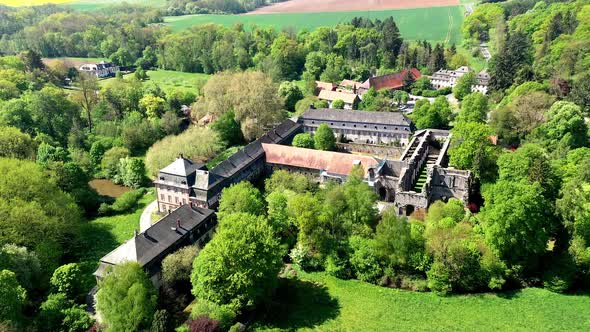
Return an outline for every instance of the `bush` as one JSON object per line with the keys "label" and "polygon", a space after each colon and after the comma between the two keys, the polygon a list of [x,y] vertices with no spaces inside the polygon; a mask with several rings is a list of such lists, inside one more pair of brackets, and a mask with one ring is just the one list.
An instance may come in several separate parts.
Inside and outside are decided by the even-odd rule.
{"label": "bush", "polygon": [[94,323],[94,321],[86,311],[83,304],[66,309],[62,311],[63,316],[62,325],[63,331],[74,332],[81,332],[88,331],[89,327],[90,329]]}
{"label": "bush", "polygon": [[82,294],[82,287],[81,282],[83,278],[82,272],[79,265],[75,263],[71,263],[69,264],[63,265],[56,269],[53,274],[50,280],[50,284],[53,292],[65,294],[68,298],[68,299],[75,300]]}
{"label": "bush", "polygon": [[228,305],[218,305],[212,302],[204,300],[200,300],[192,307],[191,317],[197,318],[202,317],[206,317],[219,323],[220,327],[224,330],[228,329],[232,324],[236,317],[236,312]]}
{"label": "bush", "polygon": [[195,245],[191,245],[182,248],[164,258],[162,262],[162,279],[166,284],[171,285],[182,281],[190,282],[190,276],[192,268],[192,264],[199,252],[199,248]]}
{"label": "bush", "polygon": [[302,134],[297,134],[294,138],[292,144],[294,147],[298,147],[302,148],[313,149],[314,147],[314,141],[312,137],[309,133],[300,133]]}
{"label": "bush", "polygon": [[350,257],[350,264],[354,273],[359,280],[375,284],[383,274],[383,270],[380,264],[380,259],[377,250],[375,249],[374,240],[367,239],[357,236],[353,236],[349,240],[353,252]]}
{"label": "bush", "polygon": [[220,331],[220,323],[217,321],[209,318],[205,316],[201,316],[193,320],[189,321],[188,326],[189,324],[189,332],[216,332]]}
{"label": "bush", "polygon": [[169,313],[165,310],[159,310],[154,313],[154,315],[151,327],[150,332],[167,332],[171,330],[171,322]]}
{"label": "bush", "polygon": [[554,260],[546,271],[543,276],[543,282],[544,288],[556,293],[563,293],[569,290],[574,280],[576,272],[575,264],[570,255],[566,253],[555,259]]}
{"label": "bush", "polygon": [[112,205],[112,209],[116,212],[121,213],[126,212],[130,210],[135,207],[138,201],[146,192],[146,188],[141,188],[136,190],[125,193],[118,198],[116,200]]}

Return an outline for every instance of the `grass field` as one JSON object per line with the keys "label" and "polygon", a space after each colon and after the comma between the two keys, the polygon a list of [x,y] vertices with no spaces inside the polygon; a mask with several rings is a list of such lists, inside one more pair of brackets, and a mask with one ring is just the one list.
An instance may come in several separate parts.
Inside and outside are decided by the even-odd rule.
{"label": "grass field", "polygon": [[288,300],[273,305],[275,315],[259,322],[255,327],[256,331],[398,331],[590,331],[590,296],[556,294],[542,289],[532,288],[514,292],[495,294],[485,294],[439,297],[431,293],[411,292],[384,288],[352,280],[340,280],[321,273],[302,274],[298,277],[306,281],[290,280],[279,289],[279,294]]}
{"label": "grass field", "polygon": [[144,208],[157,198],[151,188],[146,195],[140,199],[135,209],[129,213],[103,217],[99,217],[86,223],[82,228],[81,233],[81,238],[85,242],[83,243],[82,266],[86,276],[85,280],[88,285],[89,290],[95,283],[91,275],[97,266],[99,259],[126,241],[133,237],[135,230],[139,230],[139,221]]}
{"label": "grass field", "polygon": [[28,6],[33,6],[47,4],[66,4],[75,9],[82,10],[94,10],[115,4],[120,4],[124,2],[131,4],[140,4],[161,7],[166,3],[166,0],[124,0],[126,1],[118,0],[0,0],[0,5],[17,6],[15,7]]}
{"label": "grass field", "polygon": [[272,26],[278,29],[291,28],[298,30],[306,29],[311,30],[321,26],[332,26],[339,23],[348,22],[355,17],[362,16],[374,19],[383,19],[393,15],[404,39],[413,40],[446,41],[459,43],[461,38],[460,27],[463,20],[463,6],[448,6],[446,7],[418,8],[380,11],[371,11],[308,13],[274,14],[246,15],[192,15],[172,17],[166,17],[165,21],[173,30],[178,31],[188,28],[194,25],[206,23],[216,23],[228,26],[238,23],[243,23],[247,26],[257,25],[262,26]]}
{"label": "grass field", "polygon": [[[192,90],[196,93],[198,88],[203,86],[210,76],[206,74],[196,73],[189,73],[173,71],[159,70],[154,71],[148,71],[149,80],[145,82],[152,82],[156,84],[165,91],[168,91],[175,88]],[[116,78],[111,78],[100,81],[101,86],[104,86]],[[133,74],[123,76],[126,78],[132,77]]]}

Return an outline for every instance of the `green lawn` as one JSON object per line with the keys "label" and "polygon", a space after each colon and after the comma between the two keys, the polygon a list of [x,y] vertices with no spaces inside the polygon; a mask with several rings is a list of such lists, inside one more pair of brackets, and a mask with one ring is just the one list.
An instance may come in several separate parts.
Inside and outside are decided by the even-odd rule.
{"label": "green lawn", "polygon": [[[211,75],[199,73],[190,73],[174,71],[160,70],[156,70],[154,71],[147,71],[149,78],[148,82],[152,82],[157,84],[165,91],[173,89],[182,89],[191,90],[196,93],[198,88],[202,87]],[[101,86],[105,85],[116,78],[110,78],[105,80],[100,81]],[[130,78],[134,74],[130,74],[123,76],[126,78]]]}
{"label": "green lawn", "polygon": [[323,331],[590,331],[590,295],[562,295],[536,288],[525,289],[520,291],[497,294],[483,294],[440,297],[430,293],[420,293],[384,288],[353,280],[340,280],[321,273],[301,273],[299,277],[305,281],[289,280],[278,291],[279,296],[286,299],[285,303],[273,303],[270,313],[256,324],[254,330],[259,331],[308,330]]}
{"label": "green lawn", "polygon": [[321,26],[332,26],[339,23],[348,22],[353,18],[359,16],[382,19],[393,16],[404,38],[408,40],[419,40],[442,41],[448,40],[449,42],[459,43],[461,39],[460,28],[463,18],[463,5],[456,6],[404,9],[380,11],[372,11],[308,13],[268,14],[236,15],[191,15],[165,18],[166,24],[176,31],[182,30],[198,24],[209,23],[216,23],[230,26],[236,23],[243,23],[247,26],[255,25],[262,26],[272,26],[280,29],[293,27],[298,30],[304,29],[311,30]]}
{"label": "green lawn", "polygon": [[135,230],[139,230],[139,221],[144,208],[157,198],[151,188],[146,195],[140,199],[135,210],[128,213],[111,216],[101,217],[88,221],[82,228],[81,233],[81,237],[84,242],[82,248],[82,265],[86,274],[90,289],[94,281],[91,276],[98,264],[99,259],[126,241],[133,237]]}

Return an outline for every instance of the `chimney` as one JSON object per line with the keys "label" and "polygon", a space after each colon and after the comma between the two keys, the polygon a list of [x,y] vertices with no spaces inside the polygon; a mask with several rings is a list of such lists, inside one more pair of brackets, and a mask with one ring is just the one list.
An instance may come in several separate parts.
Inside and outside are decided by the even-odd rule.
{"label": "chimney", "polygon": [[179,157],[180,159],[184,159],[184,155],[181,153],[180,152]]}
{"label": "chimney", "polygon": [[137,229],[135,229],[134,232],[134,237],[137,237],[138,233]]}
{"label": "chimney", "polygon": [[180,229],[181,223],[180,219],[177,219],[176,222],[177,229]]}
{"label": "chimney", "polygon": [[189,200],[189,205],[192,210],[193,208],[193,202]]}
{"label": "chimney", "polygon": [[357,87],[355,83],[353,86],[353,93],[356,94],[357,92]]}
{"label": "chimney", "polygon": [[172,214],[171,213],[171,210],[169,208],[168,210],[168,215]]}

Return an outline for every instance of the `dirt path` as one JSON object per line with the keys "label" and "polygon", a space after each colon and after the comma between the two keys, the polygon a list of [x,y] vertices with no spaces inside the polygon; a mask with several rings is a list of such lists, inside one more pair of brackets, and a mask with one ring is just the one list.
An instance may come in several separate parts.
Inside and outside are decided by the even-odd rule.
{"label": "dirt path", "polygon": [[460,0],[363,0],[290,0],[263,7],[247,14],[289,13],[322,12],[355,11],[366,11],[371,10],[376,11],[383,10],[411,8],[444,6],[460,5]]}

